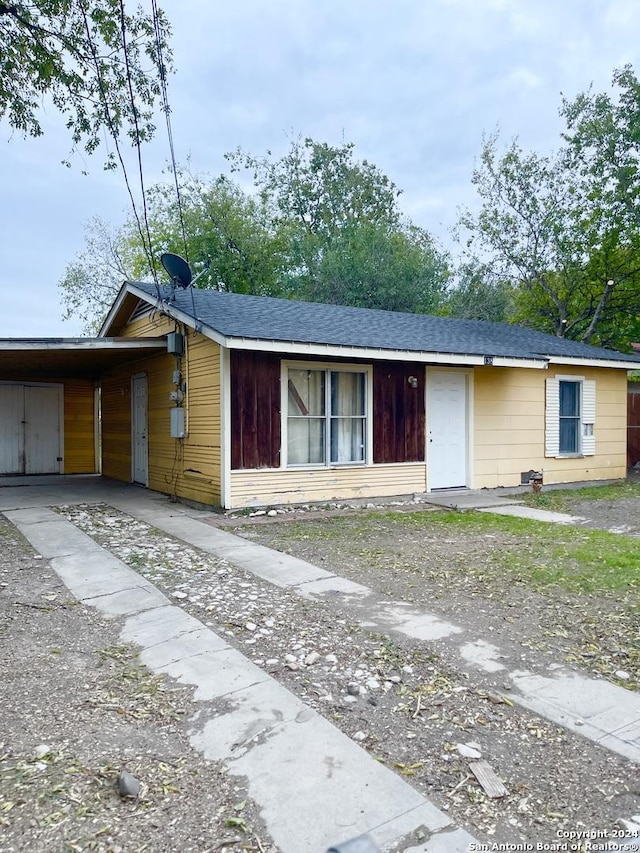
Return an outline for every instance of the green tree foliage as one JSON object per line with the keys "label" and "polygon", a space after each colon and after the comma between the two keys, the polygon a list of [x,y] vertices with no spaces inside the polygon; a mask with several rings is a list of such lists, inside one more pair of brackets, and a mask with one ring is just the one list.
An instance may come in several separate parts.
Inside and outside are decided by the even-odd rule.
{"label": "green tree foliage", "polygon": [[85,225],[85,248],[67,267],[64,277],[59,284],[64,308],[63,319],[80,319],[83,323],[84,331],[92,335],[96,332],[132,266],[131,260],[127,255],[127,240],[124,231],[113,231],[101,218],[95,217]]}
{"label": "green tree foliage", "polygon": [[257,158],[238,151],[229,157],[234,170],[247,169],[252,172],[256,189],[272,219],[273,225],[286,245],[289,259],[283,282],[286,293],[293,298],[348,305],[406,311],[431,311],[438,308],[448,279],[447,258],[428,233],[403,219],[398,204],[400,190],[372,163],[355,161],[353,143],[336,147],[306,139],[293,141],[288,152],[277,160],[270,156]]}
{"label": "green tree foliage", "polygon": [[431,236],[423,230],[411,225],[393,229],[363,221],[343,228],[334,238],[318,259],[314,283],[304,283],[302,291],[307,299],[324,302],[387,310],[423,313],[433,313],[440,308],[447,284],[449,273],[445,257],[437,249]]}
{"label": "green tree foliage", "polygon": [[[164,250],[187,256],[195,273],[202,273],[196,285],[230,291],[394,310],[426,312],[440,308],[449,278],[447,258],[427,232],[402,219],[397,203],[398,190],[374,165],[354,162],[352,145],[335,148],[309,140],[294,143],[286,155],[278,160],[252,158],[239,152],[230,156],[234,170],[252,168],[257,192],[249,196],[231,179],[222,175],[216,179],[179,172],[183,210],[179,210],[175,188],[167,184],[155,185],[146,196],[152,257],[157,259]],[[68,314],[81,314],[92,328],[104,311],[104,302],[87,283],[89,278],[100,280],[95,263],[104,265],[104,282],[110,282],[113,269],[111,242],[122,262],[123,278],[144,279],[152,275],[137,224],[130,220],[113,242],[101,235],[102,250],[95,242],[70,266],[60,285]],[[92,294],[91,306],[82,310],[83,292]]]}
{"label": "green tree foliage", "polygon": [[[154,186],[147,193],[147,207],[152,256],[156,263],[156,273],[162,278],[164,274],[157,261],[163,252],[173,252],[187,257],[195,273],[201,273],[198,286],[245,293],[279,295],[284,256],[280,240],[272,235],[265,223],[262,205],[255,199],[245,194],[225,176],[212,181],[183,172],[179,176],[180,183],[185,242],[175,188],[167,183]],[[150,280],[153,276],[136,222],[131,217],[122,229],[113,232],[99,220],[93,220],[87,229],[85,249],[68,267],[59,285],[65,310],[65,318],[81,317],[87,331],[95,332],[124,280]]]}
{"label": "green tree foliage", "polygon": [[612,282],[601,305],[597,305],[594,314],[600,335],[605,340],[618,338],[621,342],[640,339],[640,83],[631,66],[614,71],[612,84],[615,96],[605,93],[582,93],[573,101],[564,100],[560,112],[566,122],[565,144],[565,162],[569,171],[576,174],[587,203],[588,216],[583,213],[583,221],[590,249],[587,271],[592,280]]}
{"label": "green tree foliage", "polygon": [[510,281],[514,287],[513,319],[558,335],[606,346],[628,347],[629,341],[640,333],[640,174],[638,170],[638,147],[640,140],[640,87],[630,67],[614,74],[614,85],[620,90],[617,100],[607,95],[580,94],[574,102],[564,101],[560,112],[567,122],[564,146],[554,157],[526,152],[515,142],[499,153],[496,136],[486,140],[472,180],[481,201],[479,214],[464,213],[460,223],[468,232],[467,255],[486,265],[495,277]]}
{"label": "green tree foliage", "polygon": [[448,290],[440,314],[463,319],[478,320],[493,322],[508,322],[513,314],[513,288],[509,281],[494,278],[491,270],[484,266],[473,263],[466,263],[456,272],[456,284]]}
{"label": "green tree foliage", "polygon": [[464,214],[460,222],[470,233],[466,251],[477,261],[481,258],[494,277],[512,282],[515,287],[515,319],[561,336],[585,339],[592,312],[591,299],[585,299],[587,283],[583,268],[588,257],[577,218],[577,187],[566,172],[562,157],[544,157],[535,153],[525,153],[515,141],[500,154],[495,136],[485,141],[479,165],[471,178],[482,203],[478,215]]}
{"label": "green tree foliage", "polygon": [[[117,137],[124,133],[135,142],[147,140],[153,133],[153,108],[160,91],[160,81],[172,62],[167,42],[169,28],[162,12],[154,19],[139,8],[133,13],[127,13],[121,0],[0,0],[0,118],[25,135],[40,136],[43,132],[39,116],[47,97],[65,117],[74,147],[82,146],[90,154],[100,145],[104,129]],[[156,38],[161,48],[159,57]]]}
{"label": "green tree foliage", "polygon": [[354,162],[354,146],[351,142],[336,148],[307,138],[293,141],[288,152],[280,158],[274,160],[269,153],[266,157],[255,157],[239,150],[227,156],[235,172],[246,168],[253,173],[254,183],[265,204],[271,208],[273,218],[289,225],[296,224],[302,231],[328,240],[346,226],[364,222],[375,225],[398,225],[401,217],[396,203],[401,191],[375,166],[366,161]]}
{"label": "green tree foliage", "polygon": [[[151,188],[147,196],[147,204],[152,256],[157,260],[162,252],[172,252],[186,256],[195,273],[201,273],[198,283],[200,287],[260,295],[277,295],[280,290],[279,279],[284,262],[282,242],[272,231],[260,200],[246,194],[226,176],[220,176],[213,180],[181,170],[178,176],[182,208],[180,212],[174,185],[158,184]],[[134,262],[132,271],[136,279],[148,279],[154,272],[149,269],[147,256],[141,249],[139,236],[130,224],[129,246]]]}

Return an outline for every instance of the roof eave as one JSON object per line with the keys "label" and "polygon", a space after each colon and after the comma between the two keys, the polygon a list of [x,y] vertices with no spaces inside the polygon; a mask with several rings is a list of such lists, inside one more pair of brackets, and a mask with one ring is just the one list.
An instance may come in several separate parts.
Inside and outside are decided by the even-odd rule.
{"label": "roof eave", "polygon": [[32,352],[37,351],[102,350],[157,349],[167,345],[164,338],[154,338],[101,337],[103,338],[62,338],[40,339],[0,339],[0,351],[15,351]]}
{"label": "roof eave", "polygon": [[378,348],[304,342],[271,340],[252,338],[228,337],[219,341],[228,348],[233,349],[287,353],[293,356],[306,355],[325,357],[372,359],[398,361],[416,361],[457,366],[475,366],[516,367],[543,369],[547,368],[547,359],[543,357],[518,357],[496,356],[489,354],[458,353],[423,350],[395,349]]}
{"label": "roof eave", "polygon": [[129,284],[126,280],[122,285],[109,311],[98,332],[98,336],[102,337],[107,335],[129,291],[128,290]]}
{"label": "roof eave", "polygon": [[617,368],[628,370],[640,369],[640,359],[636,362],[629,360],[603,359],[578,357],[558,356],[547,356],[549,364],[560,365],[568,365],[595,367]]}
{"label": "roof eave", "polygon": [[100,330],[101,335],[108,331],[128,295],[132,295],[141,299],[150,305],[155,306],[167,316],[178,321],[203,334],[225,347],[226,338],[216,330],[189,314],[179,309],[172,303],[151,295],[131,282],[125,282]]}

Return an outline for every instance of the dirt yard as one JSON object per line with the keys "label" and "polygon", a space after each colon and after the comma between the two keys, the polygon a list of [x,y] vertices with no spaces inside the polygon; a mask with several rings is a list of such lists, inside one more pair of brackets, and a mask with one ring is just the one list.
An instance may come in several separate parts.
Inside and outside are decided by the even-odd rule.
{"label": "dirt yard", "polygon": [[[640,793],[636,769],[627,761],[513,705],[506,690],[489,690],[481,678],[471,679],[426,645],[370,633],[354,624],[349,612],[328,601],[311,602],[271,585],[226,562],[190,548],[110,508],[101,505],[72,507],[59,511],[238,648],[388,766],[404,776],[481,841],[557,843],[559,832],[580,828],[614,831],[619,821],[640,813]],[[337,519],[331,516],[301,523],[245,524],[244,533],[274,543],[291,538],[291,549],[326,566],[331,562],[364,581],[383,581],[396,599],[406,590],[416,600],[438,604],[440,599],[423,595],[421,578],[412,575],[403,590],[398,585],[403,569],[386,565],[373,576],[364,564],[357,567],[348,553],[347,544],[367,550],[366,564],[371,564],[371,552],[404,553],[410,537],[403,534],[402,550],[393,516],[383,523],[375,511],[358,511]],[[422,530],[415,551],[436,553],[446,589],[445,573],[460,574],[455,566],[480,557],[479,545],[466,534],[460,537],[436,536],[426,549]],[[502,799],[488,799],[470,773],[466,749],[478,750],[504,782],[509,793]],[[485,601],[479,604],[473,584],[458,594],[456,618],[467,618],[474,610],[485,609]],[[524,655],[539,655],[533,631],[522,647]],[[485,548],[495,549],[496,541],[483,539]],[[437,511],[425,512],[420,517],[437,517]]]}
{"label": "dirt yard", "polygon": [[[103,504],[61,508],[62,514],[235,646],[384,763],[403,776],[482,842],[555,844],[566,830],[620,831],[621,823],[640,813],[640,787],[636,765],[513,705],[506,684],[497,689],[460,671],[451,659],[425,644],[373,634],[355,625],[350,613],[328,601],[310,602],[175,540]],[[118,644],[118,622],[108,621],[74,602],[44,561],[0,518],[0,632],[4,705],[0,726],[0,846],[8,851],[246,851],[278,853],[266,835],[245,787],[220,767],[203,761],[188,744],[189,719],[197,710],[189,691],[154,677],[136,663],[135,650]],[[299,556],[396,598],[407,600],[494,634],[497,642],[517,648],[523,662],[566,661],[629,687],[638,687],[640,639],[637,605],[638,589],[584,591],[579,573],[571,590],[548,581],[566,529],[554,527],[548,538],[473,512],[461,527],[459,515],[401,504],[377,508],[328,507],[218,521],[235,526],[234,532]],[[469,771],[468,749],[479,751],[506,785],[506,797],[489,799]],[[114,783],[124,765],[144,784],[139,800],[120,799]],[[627,522],[638,509],[636,497],[623,511]],[[610,527],[616,508],[608,508],[603,527]],[[539,575],[529,572],[532,553]]]}
{"label": "dirt yard", "polygon": [[[219,850],[275,853],[242,784],[226,775],[222,766],[203,761],[189,746],[184,722],[192,710],[190,691],[154,676],[136,662],[136,650],[119,644],[119,625],[76,603],[51,569],[0,515],[0,695],[0,848],[7,853],[71,853],[75,851],[212,853]],[[143,785],[139,798],[122,799],[115,786],[121,768],[127,768]]]}

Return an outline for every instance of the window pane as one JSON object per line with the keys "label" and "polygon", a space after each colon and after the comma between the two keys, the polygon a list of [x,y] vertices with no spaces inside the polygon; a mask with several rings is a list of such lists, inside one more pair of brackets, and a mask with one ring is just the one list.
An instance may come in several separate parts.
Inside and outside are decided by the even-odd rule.
{"label": "window pane", "polygon": [[579,382],[560,381],[559,385],[560,397],[560,417],[579,417]]}
{"label": "window pane", "polygon": [[361,373],[351,373],[335,371],[331,373],[331,415],[336,416],[358,416],[363,417],[365,413],[365,375]]}
{"label": "window pane", "polygon": [[323,416],[325,412],[325,372],[316,370],[288,370],[288,415],[311,416]]}
{"label": "window pane", "polygon": [[560,453],[579,453],[579,420],[576,418],[566,418],[560,417],[560,436],[559,449]]}
{"label": "window pane", "polygon": [[325,432],[325,421],[321,418],[311,418],[296,417],[288,419],[288,465],[324,464]]}
{"label": "window pane", "polygon": [[358,418],[331,418],[331,462],[360,462],[365,460],[364,446],[365,424],[364,419]]}

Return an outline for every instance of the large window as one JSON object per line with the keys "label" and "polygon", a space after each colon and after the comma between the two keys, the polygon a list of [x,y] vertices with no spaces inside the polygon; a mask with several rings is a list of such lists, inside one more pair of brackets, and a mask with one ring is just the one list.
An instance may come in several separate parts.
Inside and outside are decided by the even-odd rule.
{"label": "large window", "polygon": [[367,426],[367,375],[366,370],[288,367],[287,372],[287,461],[289,466],[296,466],[362,463],[366,462]]}

